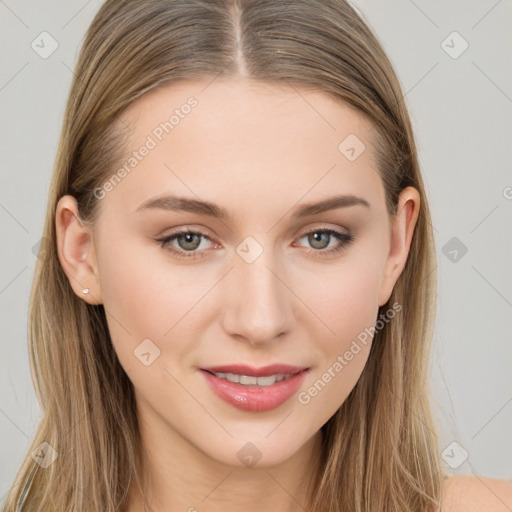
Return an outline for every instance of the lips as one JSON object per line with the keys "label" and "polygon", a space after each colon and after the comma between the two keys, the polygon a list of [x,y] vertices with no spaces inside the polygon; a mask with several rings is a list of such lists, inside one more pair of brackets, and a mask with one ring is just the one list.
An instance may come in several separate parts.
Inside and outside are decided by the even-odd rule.
{"label": "lips", "polygon": [[212,374],[217,373],[230,373],[247,376],[262,377],[280,374],[289,374],[293,375],[307,369],[307,367],[301,366],[296,366],[284,364],[274,364],[259,368],[251,366],[235,364],[236,365],[225,365],[202,368],[200,368]]}
{"label": "lips", "polygon": [[[310,369],[306,368],[301,371],[301,367],[286,365],[273,365],[258,369],[239,365],[213,367],[206,369],[202,369],[198,372],[209,387],[223,401],[236,408],[248,412],[260,412],[269,411],[280,406],[289,400],[301,387]],[[268,386],[249,385],[233,382],[219,377],[212,373],[214,369],[216,373],[232,373],[242,371],[241,375],[247,375],[248,370],[253,373],[252,377],[263,377],[262,372],[272,375],[283,372],[295,372],[285,379]],[[218,368],[223,372],[217,372]]]}

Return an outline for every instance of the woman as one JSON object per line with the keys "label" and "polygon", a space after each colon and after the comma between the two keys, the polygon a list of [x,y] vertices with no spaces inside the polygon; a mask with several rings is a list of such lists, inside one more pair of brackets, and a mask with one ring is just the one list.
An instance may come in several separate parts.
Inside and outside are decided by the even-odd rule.
{"label": "woman", "polygon": [[435,255],[429,208],[418,163],[412,128],[396,75],[378,40],[348,4],[339,0],[106,1],[87,32],[69,97],[50,194],[41,257],[31,298],[30,323],[31,362],[44,418],[6,502],[5,510],[103,510],[107,511],[180,510],[432,511],[509,510],[512,505],[511,483],[495,479],[450,478],[444,473],[429,404],[427,362],[435,309]]}

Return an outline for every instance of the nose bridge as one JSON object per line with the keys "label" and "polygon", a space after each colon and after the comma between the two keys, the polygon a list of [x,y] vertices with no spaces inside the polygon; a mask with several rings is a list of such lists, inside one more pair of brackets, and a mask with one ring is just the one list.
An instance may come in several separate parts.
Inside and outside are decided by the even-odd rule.
{"label": "nose bridge", "polygon": [[228,277],[227,306],[224,317],[224,328],[229,334],[242,336],[252,343],[260,343],[271,342],[280,334],[287,331],[290,327],[293,316],[291,296],[282,280],[286,283],[286,278],[279,269],[283,268],[275,261],[274,252],[268,247],[264,248],[249,237],[237,247],[237,252],[234,256],[234,268]]}

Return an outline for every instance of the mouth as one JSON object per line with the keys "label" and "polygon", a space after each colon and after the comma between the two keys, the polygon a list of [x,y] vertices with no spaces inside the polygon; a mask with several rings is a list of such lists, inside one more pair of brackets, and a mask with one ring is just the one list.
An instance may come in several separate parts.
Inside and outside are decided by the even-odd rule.
{"label": "mouth", "polygon": [[[210,388],[222,400],[240,410],[255,412],[262,412],[277,408],[288,400],[298,391],[310,369],[309,367],[301,367],[286,365],[274,365],[260,369],[247,367],[242,368],[232,365],[227,367],[202,368],[200,372],[205,378]],[[276,369],[281,371],[276,373]],[[225,371],[217,371],[221,369]]]}

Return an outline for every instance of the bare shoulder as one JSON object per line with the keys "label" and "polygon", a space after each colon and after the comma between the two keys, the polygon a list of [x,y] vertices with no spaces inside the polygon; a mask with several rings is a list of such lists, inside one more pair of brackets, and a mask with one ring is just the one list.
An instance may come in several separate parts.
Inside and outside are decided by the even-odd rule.
{"label": "bare shoulder", "polygon": [[466,476],[456,476],[445,479],[445,497],[439,512],[479,512],[484,510],[487,512],[512,512],[512,481],[505,480],[486,477]]}

